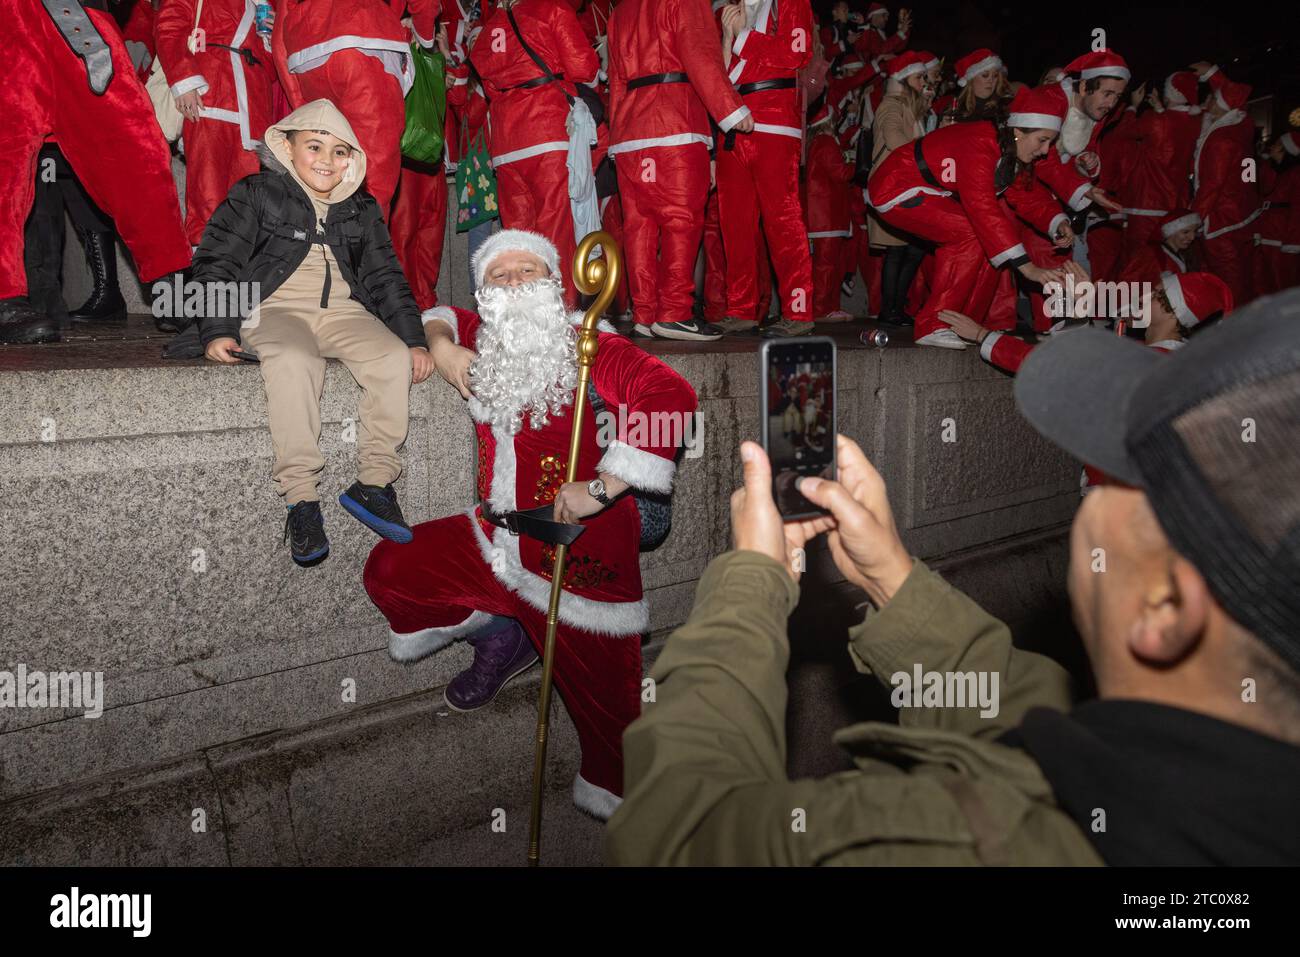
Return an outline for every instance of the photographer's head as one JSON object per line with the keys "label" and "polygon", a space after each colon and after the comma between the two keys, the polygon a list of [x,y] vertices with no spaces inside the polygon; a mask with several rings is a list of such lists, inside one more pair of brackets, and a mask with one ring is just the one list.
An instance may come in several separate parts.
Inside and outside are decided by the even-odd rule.
{"label": "photographer's head", "polygon": [[1300,468],[1300,358],[1293,329],[1300,318],[1300,291],[1256,302],[1170,357],[1091,328],[1068,332],[1035,351],[1019,372],[1014,390],[1023,414],[1041,433],[1072,454],[1117,480],[1088,494],[1072,527],[1069,585],[1073,610],[1102,698],[1135,698],[1201,711],[1291,741],[1300,741],[1300,488],[1294,480]]}

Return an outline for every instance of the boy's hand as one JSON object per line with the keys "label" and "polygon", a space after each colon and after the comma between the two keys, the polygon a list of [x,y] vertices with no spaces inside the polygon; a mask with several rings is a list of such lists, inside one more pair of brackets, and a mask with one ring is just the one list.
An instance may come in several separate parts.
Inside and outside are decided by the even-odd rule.
{"label": "boy's hand", "polygon": [[237,350],[241,347],[238,341],[230,337],[223,337],[212,340],[205,349],[205,357],[212,361],[230,364],[238,364],[241,360],[230,354],[231,350]]}
{"label": "boy's hand", "polygon": [[467,400],[471,397],[469,378],[470,366],[477,356],[473,351],[458,345],[448,338],[433,341],[432,358],[434,367],[441,377],[459,391],[463,398]]}
{"label": "boy's hand", "polygon": [[422,347],[410,347],[412,366],[412,384],[418,384],[428,379],[434,368],[434,361],[428,350]]}

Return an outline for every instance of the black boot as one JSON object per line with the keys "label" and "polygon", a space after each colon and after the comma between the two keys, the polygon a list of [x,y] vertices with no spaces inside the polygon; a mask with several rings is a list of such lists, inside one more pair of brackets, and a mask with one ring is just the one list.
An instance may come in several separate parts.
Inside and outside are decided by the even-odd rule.
{"label": "black boot", "polygon": [[0,343],[9,344],[26,344],[60,341],[58,321],[34,309],[25,297],[0,300]]}
{"label": "black boot", "polygon": [[899,282],[902,259],[900,254],[905,247],[890,246],[886,248],[881,266],[881,301],[876,320],[879,323],[894,325],[899,323]]}
{"label": "black boot", "polygon": [[924,251],[918,247],[910,245],[901,248],[900,263],[897,276],[896,299],[895,313],[898,324],[909,326],[913,324],[913,318],[905,312],[910,287],[924,255]]}
{"label": "black boot", "polygon": [[118,285],[116,255],[113,233],[77,230],[83,244],[94,287],[87,301],[69,314],[73,322],[111,322],[118,323],[126,321],[126,305]]}

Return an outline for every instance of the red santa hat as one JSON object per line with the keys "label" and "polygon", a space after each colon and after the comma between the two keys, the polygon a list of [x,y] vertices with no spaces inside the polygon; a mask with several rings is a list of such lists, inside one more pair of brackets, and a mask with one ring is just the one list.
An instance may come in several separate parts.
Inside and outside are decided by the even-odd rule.
{"label": "red santa hat", "polygon": [[1300,141],[1294,132],[1289,132],[1278,137],[1285,151],[1290,155],[1295,156],[1300,155]]}
{"label": "red santa hat", "polygon": [[883,4],[877,3],[872,3],[869,7],[866,14],[866,18],[868,21],[880,14],[888,15],[888,10]]}
{"label": "red santa hat", "polygon": [[1234,301],[1229,287],[1215,275],[1204,272],[1189,272],[1180,276],[1171,272],[1163,272],[1162,278],[1165,294],[1180,325],[1186,328],[1191,328],[1219,313],[1227,314],[1233,309]]}
{"label": "red santa hat", "polygon": [[536,255],[546,264],[552,277],[559,278],[559,261],[558,252],[554,244],[543,235],[523,230],[509,229],[494,233],[476,249],[471,261],[471,266],[474,272],[476,288],[483,287],[488,268],[499,255],[509,252],[527,252]]}
{"label": "red santa hat", "polygon": [[1215,91],[1215,99],[1223,110],[1233,110],[1242,109],[1246,104],[1252,90],[1251,85],[1225,80]]}
{"label": "red santa hat", "polygon": [[1174,209],[1163,216],[1159,221],[1162,238],[1167,239],[1174,234],[1190,226],[1200,227],[1201,219],[1197,213],[1186,209]]}
{"label": "red santa hat", "polygon": [[1127,81],[1131,79],[1131,73],[1123,57],[1110,49],[1087,53],[1075,59],[1064,68],[1067,74],[1078,74],[1083,81],[1098,77],[1118,78]]}
{"label": "red santa hat", "polygon": [[815,112],[810,121],[808,128],[811,130],[821,125],[830,123],[833,119],[831,107],[828,103],[824,102]]}
{"label": "red santa hat", "polygon": [[919,56],[923,59],[926,71],[932,70],[940,65],[940,58],[935,54],[929,51],[917,51]]}
{"label": "red santa hat", "polygon": [[978,74],[994,68],[1003,69],[1003,63],[1000,57],[987,48],[980,48],[957,60],[954,65],[958,85],[963,87]]}
{"label": "red santa hat", "polygon": [[1024,129],[1048,129],[1060,132],[1068,109],[1068,100],[1059,86],[1049,85],[1032,88],[1027,86],[1023,87],[1016,93],[1011,102],[1007,122],[1008,126]]}
{"label": "red santa hat", "polygon": [[1165,102],[1170,105],[1177,105],[1196,104],[1198,100],[1197,89],[1199,80],[1196,74],[1190,71],[1177,71],[1167,77],[1164,84],[1163,93]]}
{"label": "red santa hat", "polygon": [[920,51],[909,51],[895,57],[888,62],[886,69],[890,80],[901,83],[911,76],[927,72],[926,58],[928,55]]}

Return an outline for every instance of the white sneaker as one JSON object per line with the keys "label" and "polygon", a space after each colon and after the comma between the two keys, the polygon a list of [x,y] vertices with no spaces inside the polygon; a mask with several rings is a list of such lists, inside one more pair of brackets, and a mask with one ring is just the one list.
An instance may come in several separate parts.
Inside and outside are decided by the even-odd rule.
{"label": "white sneaker", "polygon": [[633,326],[632,335],[636,337],[649,338],[653,338],[654,336],[651,330],[651,325],[647,324],[638,323]]}
{"label": "white sneaker", "polygon": [[842,310],[836,310],[826,315],[816,319],[817,322],[835,323],[840,322],[851,322],[855,317],[849,312]]}
{"label": "white sneaker", "polygon": [[952,329],[941,329],[928,334],[916,341],[916,345],[929,346],[950,349],[966,349],[966,344]]}

